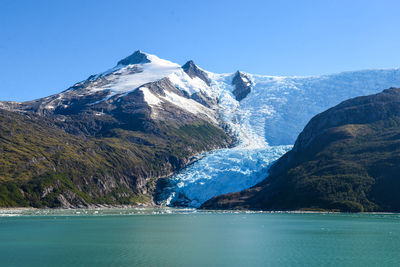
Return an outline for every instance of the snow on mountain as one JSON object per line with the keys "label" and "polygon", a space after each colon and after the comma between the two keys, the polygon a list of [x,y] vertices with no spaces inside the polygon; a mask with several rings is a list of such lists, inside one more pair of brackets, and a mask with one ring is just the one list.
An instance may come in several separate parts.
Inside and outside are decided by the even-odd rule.
{"label": "snow on mountain", "polygon": [[[224,74],[217,74],[200,69],[191,60],[182,66],[139,51],[137,51],[128,57],[118,62],[117,66],[103,73],[91,76],[86,80],[76,84],[65,92],[45,99],[45,108],[53,109],[74,104],[77,108],[87,101],[78,101],[81,95],[96,96],[87,98],[93,106],[106,101],[117,101],[137,90],[142,91],[144,101],[152,108],[151,116],[155,118],[163,112],[164,108],[169,108],[169,113],[181,110],[206,118],[215,123],[220,119],[237,136],[239,143],[235,148],[203,153],[198,161],[171,177],[169,186],[162,196],[165,204],[187,205],[197,207],[210,198],[216,195],[243,190],[254,185],[266,177],[268,169],[272,162],[289,150],[295,139],[306,124],[314,115],[349,98],[376,93],[391,87],[400,87],[400,69],[354,71],[329,75],[306,77],[286,77],[255,75],[243,72]],[[3,104],[9,109],[16,109],[22,105],[10,102]]]}
{"label": "snow on mountain", "polygon": [[215,195],[239,191],[252,186],[266,177],[268,167],[272,162],[288,151],[299,133],[310,119],[318,113],[347,99],[357,96],[370,94],[379,92],[388,87],[400,87],[400,69],[390,69],[386,70],[372,70],[345,72],[337,74],[308,77],[281,77],[246,74],[252,85],[250,93],[241,101],[236,101],[233,91],[232,80],[235,74],[216,74],[208,72],[211,83],[210,89],[214,95],[218,95],[218,109],[222,118],[238,136],[240,143],[236,148],[207,153],[198,161],[172,177],[172,186],[169,190],[170,194],[165,199],[165,203],[197,207],[207,199]]}
{"label": "snow on mountain", "polygon": [[[106,72],[90,77],[91,82],[86,87],[87,89],[93,91],[98,91],[109,90],[114,94],[130,92],[144,84],[157,81],[163,78],[168,77],[173,84],[180,89],[190,94],[192,94],[207,87],[204,81],[198,78],[193,79],[183,71],[180,65],[157,57],[157,56],[141,52],[142,51],[136,51],[130,56],[118,62],[116,66]],[[84,81],[76,85],[84,83]]]}
{"label": "snow on mountain", "polygon": [[165,92],[166,96],[162,98],[165,99],[179,107],[190,112],[194,114],[205,113],[207,112],[207,108],[203,106],[195,101],[178,95],[172,92],[167,91]]}
{"label": "snow on mountain", "polygon": [[237,130],[246,146],[285,145],[293,144],[298,134],[309,120],[318,113],[349,98],[379,92],[390,87],[400,86],[400,69],[390,69],[386,70],[370,70],[347,72],[329,75],[306,77],[282,77],[245,74],[251,79],[252,88],[248,96],[239,102],[235,100],[232,92],[234,88],[231,84],[233,74],[209,74],[212,81],[212,87],[219,96],[220,110],[224,115],[224,119],[232,124]]}
{"label": "snow on mountain", "polygon": [[151,93],[147,87],[143,86],[138,90],[140,90],[142,91],[144,96],[144,100],[150,105],[153,106],[157,106],[162,102],[164,102],[161,99],[152,93]]}
{"label": "snow on mountain", "polygon": [[[116,66],[105,72],[91,76],[87,79],[74,85],[64,92],[49,100],[45,108],[52,109],[60,102],[64,102],[71,103],[66,99],[76,98],[82,96],[92,100],[91,105],[93,106],[98,105],[104,102],[111,104],[115,101],[128,95],[139,89],[143,94],[144,100],[151,108],[152,112],[151,116],[156,119],[156,115],[167,114],[159,111],[172,104],[174,107],[208,120],[217,124],[213,107],[206,105],[198,100],[211,101],[212,100],[208,94],[210,91],[206,81],[201,79],[192,73],[189,76],[182,67],[177,64],[140,51],[136,51],[131,55],[119,61]],[[147,85],[159,83],[156,87]],[[160,119],[164,119],[161,115]]]}
{"label": "snow on mountain", "polygon": [[260,121],[257,125],[259,134],[263,133],[265,139],[271,145],[293,144],[297,136],[312,117],[318,113],[343,101],[356,96],[373,94],[381,91],[387,88],[400,85],[400,69],[392,69],[390,70],[371,70],[347,72],[336,74],[311,77],[270,77],[266,76],[252,75],[255,85],[252,93],[240,103],[241,108],[250,114],[250,121]]}

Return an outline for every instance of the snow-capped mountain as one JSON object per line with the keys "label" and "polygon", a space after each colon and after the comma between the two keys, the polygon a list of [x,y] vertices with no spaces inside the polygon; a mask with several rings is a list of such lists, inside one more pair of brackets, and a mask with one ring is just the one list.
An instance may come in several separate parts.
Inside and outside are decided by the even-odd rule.
{"label": "snow-capped mountain", "polygon": [[[231,192],[235,192],[255,184],[265,179],[270,165],[277,159],[290,149],[296,138],[310,118],[328,108],[335,105],[348,98],[380,92],[384,89],[400,85],[400,69],[389,69],[385,70],[369,70],[346,72],[329,75],[306,77],[283,77],[260,75],[239,72],[232,74],[219,74],[207,72],[208,76],[211,81],[210,90],[218,98],[218,111],[223,121],[229,125],[240,141],[238,147],[205,153],[201,159],[172,177],[171,187],[165,190],[164,202],[176,205],[186,205],[196,207],[213,196]],[[238,98],[237,90],[242,90],[245,96]],[[237,76],[243,79],[238,89],[237,82]]]}
{"label": "snow-capped mountain", "polygon": [[0,160],[0,188],[4,181],[11,181],[20,194],[4,193],[11,198],[5,203],[22,203],[39,207],[74,207],[95,204],[151,204],[157,180],[167,176],[181,169],[193,161],[193,157],[202,152],[232,146],[234,139],[224,131],[226,127],[219,117],[216,107],[217,99],[209,97],[207,81],[203,80],[205,74],[192,63],[183,68],[178,65],[138,51],[130,56],[118,62],[115,67],[103,73],[94,75],[58,94],[28,102],[0,102],[0,149],[2,156]]}
{"label": "snow-capped mountain", "polygon": [[89,112],[95,112],[97,116],[105,115],[102,113],[112,110],[111,105],[115,105],[123,100],[126,96],[135,94],[140,96],[136,97],[136,102],[140,102],[138,98],[143,98],[144,104],[151,108],[153,117],[157,117],[157,114],[165,112],[167,105],[175,107],[184,111],[207,119],[216,122],[214,111],[210,107],[200,103],[193,99],[201,99],[205,102],[208,101],[213,102],[208,98],[207,91],[208,85],[202,79],[195,76],[190,77],[179,65],[166,60],[161,59],[153,55],[147,54],[137,50],[136,52],[124,59],[119,61],[116,66],[107,71],[97,75],[92,75],[87,79],[74,85],[61,93],[33,101],[20,103],[10,102],[4,102],[0,104],[4,108],[15,110],[33,111],[38,113],[71,114],[79,112],[85,109]]}
{"label": "snow-capped mountain", "polygon": [[[160,203],[175,205],[185,205],[197,207],[207,200],[216,195],[243,190],[252,186],[265,178],[269,166],[289,149],[308,120],[318,113],[351,97],[376,93],[390,87],[400,86],[400,69],[354,71],[329,75],[306,77],[281,77],[249,74],[241,71],[225,74],[214,73],[200,69],[192,60],[182,66],[140,51],[136,52],[124,59],[119,61],[116,66],[103,73],[91,76],[86,80],[78,83],[59,94],[24,103],[1,102],[0,107],[10,110],[35,112],[41,114],[77,116],[81,119],[78,125],[74,124],[69,131],[98,131],[108,125],[118,123],[126,123],[127,118],[135,124],[144,116],[149,116],[152,120],[171,121],[175,124],[201,119],[223,128],[238,139],[238,144],[234,148],[211,151],[200,155],[198,160],[170,178],[159,198]],[[97,123],[85,121],[85,116],[91,116]],[[140,127],[151,130],[151,125],[143,123]],[[69,120],[67,116],[61,119]]]}

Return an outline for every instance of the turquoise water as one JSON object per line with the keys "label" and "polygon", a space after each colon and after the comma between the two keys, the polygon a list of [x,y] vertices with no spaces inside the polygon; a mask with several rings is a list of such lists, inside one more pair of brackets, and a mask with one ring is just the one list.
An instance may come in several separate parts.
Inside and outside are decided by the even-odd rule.
{"label": "turquoise water", "polygon": [[92,211],[48,211],[0,212],[0,266],[7,266],[400,266],[400,215],[386,214],[323,214],[273,213],[206,213],[187,210],[106,210]]}

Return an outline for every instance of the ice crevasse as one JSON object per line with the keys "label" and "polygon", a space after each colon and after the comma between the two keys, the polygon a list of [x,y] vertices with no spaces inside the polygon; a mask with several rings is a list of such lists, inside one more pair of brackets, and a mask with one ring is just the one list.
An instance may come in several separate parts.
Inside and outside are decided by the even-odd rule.
{"label": "ice crevasse", "polygon": [[169,185],[164,190],[160,203],[167,205],[197,207],[214,196],[231,192],[236,192],[253,186],[268,177],[268,170],[272,163],[285,153],[290,150],[297,136],[313,116],[349,98],[376,93],[388,88],[400,86],[400,69],[389,69],[385,70],[370,70],[346,72],[329,75],[302,77],[285,77],[245,74],[251,82],[251,91],[242,101],[237,101],[232,93],[234,89],[232,84],[233,74],[218,74],[207,72],[211,82],[209,94],[218,97],[218,108],[222,118],[230,127],[238,137],[239,145],[230,149],[223,149],[205,153],[195,162],[171,177]]}

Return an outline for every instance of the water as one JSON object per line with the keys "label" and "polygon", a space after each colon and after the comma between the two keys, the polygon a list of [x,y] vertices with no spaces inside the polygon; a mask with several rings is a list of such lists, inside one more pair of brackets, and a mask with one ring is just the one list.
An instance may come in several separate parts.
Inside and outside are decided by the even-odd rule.
{"label": "water", "polygon": [[17,215],[20,216],[0,217],[0,266],[6,266],[365,266],[400,266],[400,215],[380,214],[306,214],[284,213],[233,213],[197,212],[189,210],[165,210],[132,210],[66,211],[29,211],[22,213],[0,212],[0,214]]}

